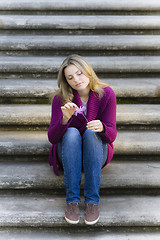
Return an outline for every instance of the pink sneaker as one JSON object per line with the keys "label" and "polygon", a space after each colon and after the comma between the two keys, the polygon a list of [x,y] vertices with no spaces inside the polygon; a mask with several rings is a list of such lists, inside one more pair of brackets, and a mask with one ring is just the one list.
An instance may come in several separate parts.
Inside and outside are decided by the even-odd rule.
{"label": "pink sneaker", "polygon": [[65,219],[68,223],[73,224],[77,224],[79,221],[80,212],[79,210],[79,206],[78,206],[79,204],[75,202],[74,202],[67,204],[67,206],[65,212]]}
{"label": "pink sneaker", "polygon": [[98,204],[94,204],[90,202],[91,203],[87,203],[86,205],[85,216],[85,223],[88,225],[92,225],[98,222],[100,215],[99,205]]}

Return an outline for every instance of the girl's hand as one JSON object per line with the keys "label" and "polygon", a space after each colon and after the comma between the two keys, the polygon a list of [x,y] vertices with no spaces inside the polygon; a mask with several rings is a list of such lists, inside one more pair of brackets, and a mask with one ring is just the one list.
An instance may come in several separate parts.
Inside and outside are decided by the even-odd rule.
{"label": "girl's hand", "polygon": [[66,124],[71,117],[74,113],[75,109],[77,106],[76,104],[71,102],[68,102],[63,106],[61,108],[63,114],[62,123],[65,124]]}
{"label": "girl's hand", "polygon": [[87,129],[92,130],[94,132],[103,132],[104,131],[104,127],[101,121],[99,120],[94,120],[87,123]]}

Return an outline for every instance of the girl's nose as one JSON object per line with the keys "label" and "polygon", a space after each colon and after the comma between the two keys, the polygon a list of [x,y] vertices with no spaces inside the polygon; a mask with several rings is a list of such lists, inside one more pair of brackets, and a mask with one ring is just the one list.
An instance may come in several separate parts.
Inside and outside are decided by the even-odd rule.
{"label": "girl's nose", "polygon": [[74,76],[74,81],[77,82],[79,81],[79,77],[78,76]]}

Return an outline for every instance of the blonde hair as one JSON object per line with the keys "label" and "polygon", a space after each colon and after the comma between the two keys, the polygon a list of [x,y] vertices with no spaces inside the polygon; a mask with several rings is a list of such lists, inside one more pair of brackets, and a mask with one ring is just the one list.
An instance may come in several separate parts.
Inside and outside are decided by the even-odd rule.
{"label": "blonde hair", "polygon": [[54,96],[58,94],[59,95],[61,96],[62,100],[64,103],[70,101],[72,101],[74,96],[73,94],[73,90],[66,80],[64,72],[64,69],[68,66],[72,64],[76,66],[85,76],[89,78],[89,86],[92,91],[98,93],[99,98],[101,98],[103,96],[104,92],[103,88],[104,88],[108,85],[99,80],[99,79],[91,66],[84,58],[78,55],[73,54],[73,55],[68,56],[63,62],[59,70],[58,77],[58,86],[59,88],[56,92],[55,90]]}

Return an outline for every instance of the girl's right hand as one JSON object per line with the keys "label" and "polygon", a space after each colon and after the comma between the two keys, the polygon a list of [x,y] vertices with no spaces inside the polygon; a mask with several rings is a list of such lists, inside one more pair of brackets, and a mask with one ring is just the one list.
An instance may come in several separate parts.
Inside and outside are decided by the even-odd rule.
{"label": "girl's right hand", "polygon": [[65,124],[66,124],[73,114],[74,114],[75,108],[77,108],[77,105],[75,103],[71,102],[68,102],[63,106],[61,108],[63,114],[62,123]]}

